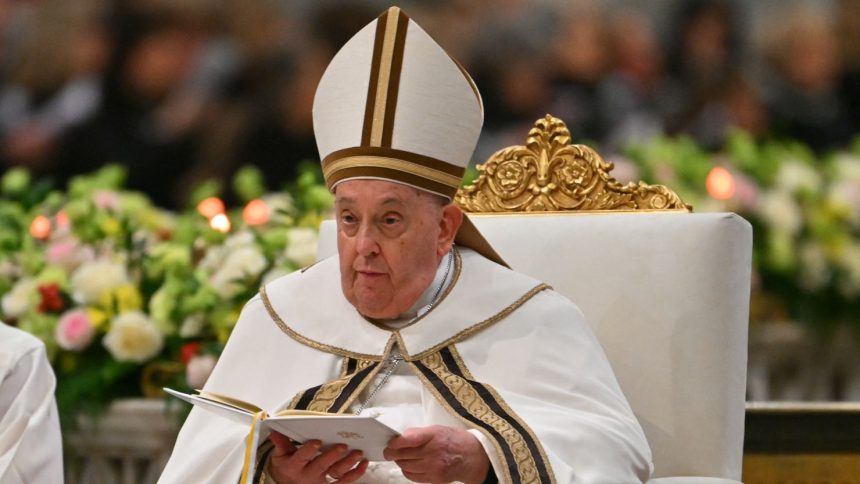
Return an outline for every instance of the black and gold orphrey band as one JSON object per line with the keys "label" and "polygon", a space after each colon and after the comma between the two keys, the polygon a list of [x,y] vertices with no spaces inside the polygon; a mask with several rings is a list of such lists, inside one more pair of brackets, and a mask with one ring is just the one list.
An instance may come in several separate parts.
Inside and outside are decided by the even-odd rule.
{"label": "black and gold orphrey band", "polygon": [[347,411],[352,403],[380,369],[380,361],[359,360],[352,358],[346,357],[343,366],[342,376],[337,379],[308,389],[298,393],[292,400],[289,406],[290,409],[305,410],[334,413],[343,413]]}
{"label": "black and gold orphrey band", "polygon": [[[459,356],[453,344],[409,364],[424,383],[432,389],[440,403],[469,427],[478,429],[493,440],[505,464],[503,482],[520,483],[554,483],[555,479],[543,448],[531,430],[510,408],[493,388],[474,379]],[[341,377],[330,382],[299,392],[292,400],[289,408],[344,413],[380,369],[380,362],[345,357],[342,363]]]}
{"label": "black and gold orphrey band", "polygon": [[490,386],[474,380],[457,353],[455,347],[451,345],[410,364],[434,390],[441,403],[455,414],[470,427],[479,429],[494,441],[505,462],[503,482],[522,483],[554,483],[555,479],[545,452],[534,434],[520,418],[511,410],[498,393]]}

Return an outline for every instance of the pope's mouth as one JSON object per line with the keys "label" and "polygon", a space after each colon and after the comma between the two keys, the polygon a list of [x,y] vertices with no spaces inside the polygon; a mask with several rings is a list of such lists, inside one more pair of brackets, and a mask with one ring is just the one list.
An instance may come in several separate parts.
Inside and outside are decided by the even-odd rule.
{"label": "pope's mouth", "polygon": [[355,272],[358,274],[356,275],[369,278],[376,278],[381,277],[385,275],[385,273],[378,272],[366,270],[360,270]]}

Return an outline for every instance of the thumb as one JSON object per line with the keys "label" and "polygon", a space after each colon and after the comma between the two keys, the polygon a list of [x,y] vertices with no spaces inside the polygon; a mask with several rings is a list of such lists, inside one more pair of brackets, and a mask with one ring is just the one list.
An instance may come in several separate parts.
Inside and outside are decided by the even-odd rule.
{"label": "thumb", "polygon": [[274,444],[275,448],[273,453],[273,457],[278,457],[293,454],[297,449],[289,438],[275,431],[272,431],[269,436],[270,441]]}
{"label": "thumb", "polygon": [[389,442],[388,447],[390,449],[395,449],[419,447],[430,441],[433,437],[434,433],[425,428],[413,428],[405,431],[399,436],[394,438]]}

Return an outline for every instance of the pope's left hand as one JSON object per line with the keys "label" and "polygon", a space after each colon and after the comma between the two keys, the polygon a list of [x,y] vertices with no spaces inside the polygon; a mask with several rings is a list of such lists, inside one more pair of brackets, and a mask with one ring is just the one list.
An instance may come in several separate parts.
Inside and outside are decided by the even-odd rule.
{"label": "pope's left hand", "polygon": [[392,439],[384,451],[384,456],[387,460],[395,462],[401,469],[405,477],[415,482],[428,483],[438,483],[459,481],[467,484],[483,482],[490,468],[489,459],[477,438],[468,431],[451,427],[437,425],[433,426],[408,429],[399,436]]}

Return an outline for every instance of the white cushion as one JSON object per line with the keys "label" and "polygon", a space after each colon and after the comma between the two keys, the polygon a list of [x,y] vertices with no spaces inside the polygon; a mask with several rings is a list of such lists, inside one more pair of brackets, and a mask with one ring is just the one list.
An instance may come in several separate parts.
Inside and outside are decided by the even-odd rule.
{"label": "white cushion", "polygon": [[[748,223],[732,213],[653,213],[472,215],[478,228],[513,269],[543,280],[579,305],[604,347],[618,379],[651,444],[655,467],[654,478],[676,476],[698,476],[740,480],[742,463],[752,231]],[[336,254],[334,222],[322,224],[318,256]]]}

